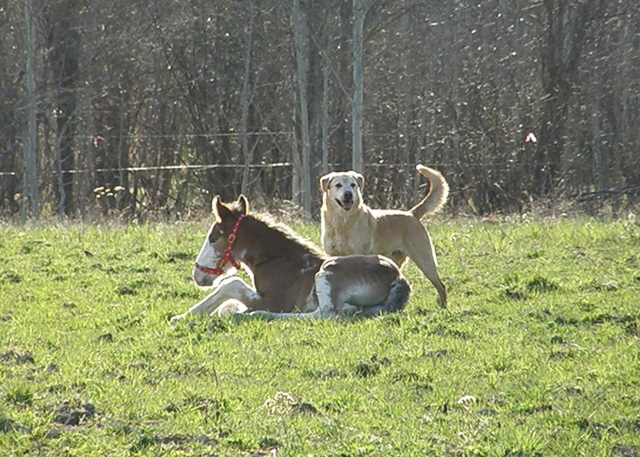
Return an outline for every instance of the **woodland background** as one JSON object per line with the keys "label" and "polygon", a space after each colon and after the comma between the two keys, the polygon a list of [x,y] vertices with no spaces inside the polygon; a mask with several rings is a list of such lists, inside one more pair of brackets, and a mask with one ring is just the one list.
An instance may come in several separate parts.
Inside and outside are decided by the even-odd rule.
{"label": "woodland background", "polygon": [[[212,194],[231,200],[240,192],[269,201],[291,200],[315,217],[319,203],[318,178],[328,171],[363,167],[368,202],[373,206],[409,206],[426,191],[425,182],[414,171],[417,162],[441,169],[452,187],[450,208],[482,214],[526,210],[532,201],[584,201],[591,210],[604,201],[616,210],[637,205],[640,195],[640,5],[637,0],[347,0],[157,0],[152,2],[136,0],[0,0],[0,202],[0,217],[26,220],[48,214],[75,218],[99,213],[137,219],[158,211],[177,217],[209,204]],[[362,139],[361,166],[352,151]],[[353,122],[361,113],[362,125]]]}

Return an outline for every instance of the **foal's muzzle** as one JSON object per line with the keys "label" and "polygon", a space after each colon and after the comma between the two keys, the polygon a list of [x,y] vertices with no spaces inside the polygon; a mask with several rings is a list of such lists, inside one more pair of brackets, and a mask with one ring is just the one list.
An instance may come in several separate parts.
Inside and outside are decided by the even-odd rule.
{"label": "foal's muzzle", "polygon": [[192,272],[192,277],[194,281],[198,286],[203,287],[208,287],[212,286],[216,276],[209,273],[204,272],[200,269],[199,269],[194,265]]}

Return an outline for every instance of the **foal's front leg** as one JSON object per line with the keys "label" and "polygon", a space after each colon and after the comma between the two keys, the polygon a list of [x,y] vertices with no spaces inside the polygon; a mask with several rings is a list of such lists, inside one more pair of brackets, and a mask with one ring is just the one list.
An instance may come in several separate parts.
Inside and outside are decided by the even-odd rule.
{"label": "foal's front leg", "polygon": [[174,322],[185,317],[190,314],[209,314],[216,310],[221,305],[228,300],[235,299],[241,302],[250,309],[256,306],[253,304],[261,298],[252,287],[239,277],[233,277],[227,278],[220,282],[216,289],[202,300],[194,305],[185,313],[172,317],[170,322]]}

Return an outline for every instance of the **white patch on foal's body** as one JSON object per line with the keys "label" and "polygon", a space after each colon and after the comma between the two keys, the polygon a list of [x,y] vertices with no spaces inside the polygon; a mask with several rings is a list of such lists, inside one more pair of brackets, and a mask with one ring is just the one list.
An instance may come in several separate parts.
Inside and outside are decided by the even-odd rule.
{"label": "white patch on foal's body", "polygon": [[315,292],[318,300],[317,311],[319,311],[319,317],[328,317],[340,314],[340,312],[336,312],[335,305],[332,299],[331,292],[332,290],[330,280],[331,273],[322,270],[315,276]]}
{"label": "white patch on foal's body", "polygon": [[339,317],[346,316],[351,316],[358,312],[361,308],[358,307],[359,303],[353,305],[348,302],[354,297],[367,297],[370,292],[368,284],[360,282],[350,283],[347,287],[340,290],[340,293],[336,294],[334,289],[335,285],[332,286],[330,278],[334,273],[327,272],[320,278],[316,278],[316,289],[318,292],[319,307],[321,307],[324,299],[324,308],[330,311],[323,312],[323,316],[326,314]]}

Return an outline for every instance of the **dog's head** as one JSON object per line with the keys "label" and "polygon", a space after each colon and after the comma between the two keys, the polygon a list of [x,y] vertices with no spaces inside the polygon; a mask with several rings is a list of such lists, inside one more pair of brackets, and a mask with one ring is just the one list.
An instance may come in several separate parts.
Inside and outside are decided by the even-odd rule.
{"label": "dog's head", "polygon": [[320,184],[323,191],[323,197],[327,204],[335,203],[339,207],[348,212],[354,206],[359,206],[361,201],[361,190],[364,184],[364,176],[354,171],[348,171],[346,172],[332,172],[320,178]]}

